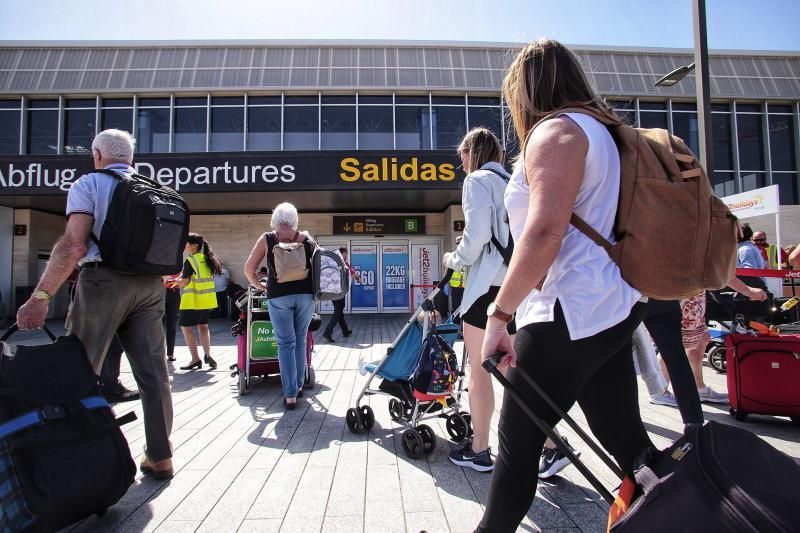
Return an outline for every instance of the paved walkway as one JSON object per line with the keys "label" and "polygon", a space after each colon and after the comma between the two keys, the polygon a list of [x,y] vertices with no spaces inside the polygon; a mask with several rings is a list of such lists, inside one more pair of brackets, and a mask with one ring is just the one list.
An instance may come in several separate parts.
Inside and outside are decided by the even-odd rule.
{"label": "paved walkway", "polygon": [[[389,416],[386,397],[371,397],[376,424],[369,434],[353,435],[345,428],[344,417],[366,379],[356,371],[359,359],[380,359],[405,322],[406,315],[360,315],[349,317],[355,335],[332,344],[318,343],[312,356],[319,386],[292,411],[283,412],[279,378],[273,377],[254,387],[250,394],[240,398],[228,369],[236,360],[235,339],[228,333],[231,323],[224,319],[213,320],[213,354],[219,364],[217,371],[183,371],[176,369],[189,361],[188,351],[181,343],[172,372],[175,415],[173,435],[176,475],[169,483],[139,477],[123,499],[102,518],[91,518],[72,530],[80,532],[202,531],[215,532],[311,532],[315,531],[372,532],[470,532],[478,522],[487,498],[490,476],[452,466],[445,455],[456,446],[448,440],[443,420],[429,422],[439,436],[437,449],[424,459],[408,460],[398,439],[402,430]],[[519,531],[604,531],[607,505],[571,465],[551,482],[540,482],[536,499]],[[800,429],[784,418],[751,416],[753,422],[737,423],[727,413],[727,406],[703,405],[707,419],[744,426],[794,458],[800,458]],[[640,382],[640,407],[646,426],[656,444],[663,447],[679,436],[682,427],[677,409],[649,404],[644,384]],[[118,415],[133,409],[140,419],[123,428],[138,463],[144,441],[140,404],[133,402],[116,406]],[[614,476],[569,429],[564,431],[589,465],[612,488]],[[706,381],[718,390],[726,390],[725,377],[705,367]],[[44,337],[26,332],[14,338],[19,343],[44,341]],[[130,386],[135,386],[126,361],[121,379]],[[496,448],[497,439],[495,414],[491,443]],[[580,421],[585,420],[577,407],[571,413]],[[497,407],[502,403],[496,386]]]}

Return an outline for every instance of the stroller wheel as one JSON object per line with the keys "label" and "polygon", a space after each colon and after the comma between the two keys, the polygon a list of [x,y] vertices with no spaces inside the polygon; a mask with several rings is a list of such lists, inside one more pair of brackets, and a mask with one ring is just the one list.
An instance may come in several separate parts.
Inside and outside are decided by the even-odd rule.
{"label": "stroller wheel", "polygon": [[467,438],[469,431],[469,426],[464,417],[458,413],[454,413],[446,418],[446,428],[448,433],[454,442],[460,442]]}
{"label": "stroller wheel", "polygon": [[369,405],[364,405],[360,407],[360,412],[361,422],[364,429],[368,431],[372,429],[375,420],[374,413],[372,409]]}
{"label": "stroller wheel", "polygon": [[346,413],[346,424],[348,428],[351,432],[356,434],[361,432],[363,428],[361,418],[359,411],[354,408],[349,408]]}
{"label": "stroller wheel", "polygon": [[467,438],[471,437],[473,434],[473,430],[471,422],[471,414],[467,412],[464,411],[459,413],[464,419],[466,422],[468,427],[468,431]]}
{"label": "stroller wheel", "polygon": [[413,459],[417,459],[423,456],[425,444],[422,437],[418,431],[412,427],[403,432],[402,437],[402,446],[407,456]]}
{"label": "stroller wheel", "polygon": [[436,448],[437,438],[435,432],[427,425],[423,424],[417,426],[417,430],[421,436],[423,440],[423,450],[426,455],[431,453]]}
{"label": "stroller wheel", "polygon": [[392,420],[396,422],[400,422],[404,416],[405,410],[402,402],[392,397],[389,401],[389,413]]}
{"label": "stroller wheel", "polygon": [[722,373],[726,373],[726,350],[724,346],[716,346],[709,351],[708,355],[708,359],[709,363],[717,372]]}

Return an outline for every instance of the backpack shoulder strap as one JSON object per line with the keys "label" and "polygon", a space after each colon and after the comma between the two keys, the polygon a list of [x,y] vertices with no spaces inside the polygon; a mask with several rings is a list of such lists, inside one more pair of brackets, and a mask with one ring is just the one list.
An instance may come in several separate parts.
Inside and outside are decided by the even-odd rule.
{"label": "backpack shoulder strap", "polygon": [[570,219],[570,223],[590,239],[596,244],[604,248],[609,253],[613,245],[606,239],[602,237],[599,233],[580,217],[573,212]]}

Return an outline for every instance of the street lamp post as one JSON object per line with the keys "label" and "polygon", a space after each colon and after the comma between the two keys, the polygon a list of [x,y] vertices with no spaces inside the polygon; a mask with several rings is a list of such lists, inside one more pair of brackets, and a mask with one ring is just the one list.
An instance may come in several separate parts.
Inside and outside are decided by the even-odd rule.
{"label": "street lamp post", "polygon": [[701,164],[708,174],[713,174],[713,151],[712,122],[710,98],[710,83],[707,40],[705,0],[693,0],[694,51],[695,55],[695,61],[689,65],[679,67],[655,82],[654,86],[671,87],[681,80],[690,72],[696,69],[696,89],[699,147],[699,156]]}
{"label": "street lamp post", "polygon": [[695,51],[696,79],[696,89],[698,108],[699,153],[702,165],[708,174],[713,174],[713,155],[712,120],[710,98],[710,81],[708,55],[705,0],[693,0],[693,16]]}

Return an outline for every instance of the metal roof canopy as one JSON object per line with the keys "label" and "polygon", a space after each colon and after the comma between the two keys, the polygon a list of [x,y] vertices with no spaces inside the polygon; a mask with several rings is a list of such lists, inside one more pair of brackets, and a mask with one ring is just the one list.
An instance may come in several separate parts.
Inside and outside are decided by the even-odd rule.
{"label": "metal roof canopy", "polygon": [[[510,43],[362,42],[263,42],[241,41],[112,43],[108,42],[7,42],[0,49],[0,94],[91,94],[309,90],[386,91],[398,90],[498,92],[506,68],[520,44]],[[694,76],[671,88],[652,87],[656,79],[693,59],[691,50],[641,48],[574,47],[594,85],[601,94],[616,96],[666,96],[695,97]],[[796,99],[800,93],[800,53],[725,51],[711,53],[711,91],[715,98]]]}

